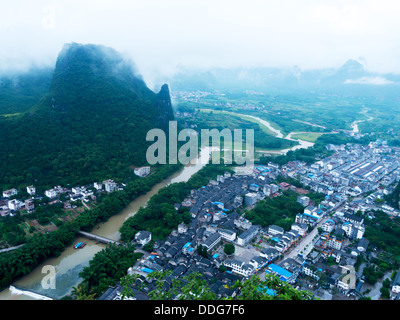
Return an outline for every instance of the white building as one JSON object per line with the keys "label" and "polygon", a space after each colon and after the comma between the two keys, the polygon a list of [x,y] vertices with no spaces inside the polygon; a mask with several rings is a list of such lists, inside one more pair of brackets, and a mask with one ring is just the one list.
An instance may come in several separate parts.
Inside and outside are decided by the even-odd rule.
{"label": "white building", "polygon": [[321,226],[322,230],[323,230],[330,233],[334,230],[335,226],[335,222],[331,219],[327,219]]}
{"label": "white building", "polygon": [[236,239],[236,232],[233,231],[228,229],[218,229],[218,232],[224,240],[232,242]]}
{"label": "white building", "polygon": [[150,172],[150,166],[142,166],[144,167],[135,168],[134,171],[135,175],[139,176],[140,177],[146,177]]}
{"label": "white building", "polygon": [[18,200],[14,199],[8,202],[8,208],[11,210],[18,211],[24,204],[24,203]]}
{"label": "white building", "polygon": [[365,229],[364,225],[360,224],[356,224],[348,222],[344,222],[346,223],[343,223],[342,228],[345,232],[347,236],[353,239],[359,239],[363,238],[364,232],[365,234]]}
{"label": "white building", "polygon": [[268,234],[272,236],[275,236],[281,234],[279,235],[283,235],[284,231],[284,229],[282,227],[274,225],[270,225],[268,228]]}
{"label": "white building", "polygon": [[57,197],[57,191],[54,189],[50,189],[45,191],[45,196],[46,196],[51,199]]}
{"label": "white building", "polygon": [[3,197],[8,198],[12,196],[17,194],[18,193],[17,189],[13,188],[14,189],[8,189],[10,190],[3,191]]}
{"label": "white building", "polygon": [[297,202],[301,204],[302,206],[307,207],[309,205],[310,199],[309,197],[305,196],[300,196],[297,198]]}
{"label": "white building", "polygon": [[181,233],[186,233],[188,230],[188,226],[183,223],[182,223],[178,225],[178,233],[183,234]]}
{"label": "white building", "polygon": [[328,238],[326,244],[329,248],[332,248],[337,250],[341,250],[343,242],[344,241],[336,239],[336,237],[332,236]]}
{"label": "white building", "polygon": [[250,207],[256,204],[258,199],[258,195],[255,193],[247,193],[245,196],[245,205],[248,207]]}
{"label": "white building", "polygon": [[395,278],[392,285],[392,293],[395,295],[399,293],[400,293],[400,269],[399,269]]}
{"label": "white building", "polygon": [[303,236],[303,237],[307,234],[308,230],[308,225],[304,223],[295,223],[291,225],[291,230],[297,231],[299,235],[299,236]]}
{"label": "white building", "polygon": [[27,186],[26,189],[27,189],[27,193],[32,196],[33,194],[34,196],[36,192],[36,188],[33,186]]}
{"label": "white building", "polygon": [[241,217],[239,216],[238,218],[234,220],[234,224],[237,228],[248,229],[252,226],[252,223],[248,220],[243,217]]}
{"label": "white building", "polygon": [[224,265],[227,267],[228,267],[232,268],[232,272],[242,275],[246,277],[250,276],[255,270],[254,266],[243,261],[239,261],[238,259],[228,259],[224,261]]}
{"label": "white building", "polygon": [[269,248],[263,248],[260,252],[260,256],[270,261],[274,259],[279,256],[279,252],[276,248],[272,247],[267,247]]}
{"label": "white building", "polygon": [[343,267],[342,268],[342,274],[339,278],[337,283],[337,287],[345,293],[352,289],[355,289],[356,277],[355,270],[353,266],[348,265]]}
{"label": "white building", "polygon": [[94,188],[97,190],[102,190],[103,186],[103,184],[101,183],[94,182]]}
{"label": "white building", "polygon": [[249,264],[253,266],[256,269],[261,268],[267,264],[267,259],[266,259],[260,255],[261,256],[256,256],[252,258],[249,262]]}
{"label": "white building", "polygon": [[258,226],[256,226],[252,225],[249,229],[244,232],[237,237],[237,241],[238,245],[243,246],[244,246],[252,240],[257,234],[259,230]]}
{"label": "white building", "polygon": [[106,191],[108,192],[112,192],[116,190],[116,185],[118,184],[112,180],[106,180],[102,182],[104,184],[105,188]]}
{"label": "white building", "polygon": [[151,241],[151,232],[147,231],[140,231],[135,235],[135,239],[137,243],[143,246],[147,244],[147,243]]}
{"label": "white building", "polygon": [[204,241],[202,245],[209,251],[213,249],[221,240],[222,239],[221,235],[217,232],[210,236]]}

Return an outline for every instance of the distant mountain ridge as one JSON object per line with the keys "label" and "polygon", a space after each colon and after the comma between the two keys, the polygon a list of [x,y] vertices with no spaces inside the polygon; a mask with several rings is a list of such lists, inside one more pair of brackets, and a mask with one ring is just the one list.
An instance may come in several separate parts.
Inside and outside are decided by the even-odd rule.
{"label": "distant mountain ridge", "polygon": [[33,183],[37,185],[70,184],[82,184],[108,178],[125,178],[133,173],[129,166],[147,164],[145,154],[149,143],[145,141],[147,132],[154,127],[168,130],[168,122],[174,118],[168,86],[164,84],[158,94],[151,91],[137,72],[133,64],[113,49],[99,45],[70,43],[65,45],[58,57],[48,92],[28,113],[16,118],[0,119],[0,147],[3,151],[0,155],[0,185],[16,186],[22,183]]}
{"label": "distant mountain ridge", "polygon": [[400,75],[392,74],[379,74],[367,71],[363,65],[357,60],[350,59],[337,69],[333,68],[308,70],[303,70],[297,66],[289,68],[252,67],[246,68],[242,67],[228,68],[212,68],[205,70],[198,70],[187,68],[182,68],[167,80],[173,90],[208,90],[233,91],[256,90],[267,92],[285,91],[294,92],[308,92],[310,91],[332,93],[339,93],[360,95],[371,94],[387,94],[392,95],[397,94],[400,84]]}

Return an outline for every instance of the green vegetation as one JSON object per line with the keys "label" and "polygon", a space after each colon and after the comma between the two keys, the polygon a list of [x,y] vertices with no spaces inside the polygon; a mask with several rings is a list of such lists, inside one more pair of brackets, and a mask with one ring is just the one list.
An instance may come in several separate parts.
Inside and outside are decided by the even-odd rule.
{"label": "green vegetation", "polygon": [[87,299],[87,297],[92,297],[94,298],[99,296],[117,281],[126,274],[127,270],[144,254],[140,253],[134,253],[134,246],[124,246],[108,245],[106,248],[98,252],[90,262],[88,267],[87,265],[79,275],[84,279],[79,285],[80,290],[75,289],[72,294],[75,300]]}
{"label": "green vegetation", "polygon": [[67,246],[71,245],[76,237],[79,230],[90,231],[97,223],[105,221],[110,217],[118,213],[131,201],[150,190],[155,184],[160,182],[182,167],[180,165],[165,165],[158,168],[157,172],[146,178],[135,180],[127,184],[124,190],[111,193],[106,195],[99,200],[99,204],[93,209],[89,211],[85,210],[73,221],[64,223],[56,230],[52,232],[44,234],[35,234],[26,241],[25,245],[18,249],[9,252],[5,252],[0,255],[0,288],[4,288],[17,279],[27,274],[48,258],[58,256]]}
{"label": "green vegetation", "polygon": [[234,129],[242,129],[243,138],[245,138],[245,129],[254,129],[254,140],[255,148],[264,150],[271,149],[280,149],[289,148],[297,144],[296,142],[275,137],[273,133],[269,129],[250,118],[245,116],[239,116],[236,114],[225,111],[217,111],[219,110],[212,111],[202,109],[196,116],[193,122],[187,120],[186,123],[196,125],[199,132],[202,129],[216,129],[220,131],[227,128],[233,132]]}
{"label": "green vegetation", "polygon": [[268,198],[257,203],[255,207],[249,211],[244,216],[254,224],[258,224],[263,227],[267,227],[274,224],[283,228],[287,231],[291,229],[291,225],[295,222],[295,216],[304,210],[303,206],[297,202],[297,195],[294,191],[284,191],[282,195],[274,198]]}
{"label": "green vegetation", "polygon": [[385,196],[384,195],[384,200],[386,201],[392,206],[397,209],[399,209],[400,193],[400,183],[398,183],[392,193]]}
{"label": "green vegetation", "polygon": [[[256,274],[242,282],[238,281],[230,288],[238,292],[237,296],[228,298],[225,300],[316,300],[310,291],[296,290],[292,286],[281,280],[276,276],[267,274],[263,282]],[[218,298],[210,289],[206,281],[202,278],[202,274],[194,272],[182,279],[172,279],[172,284],[170,290],[165,290],[164,281],[171,273],[167,271],[160,272],[154,271],[148,276],[154,281],[156,281],[156,288],[148,293],[151,300],[168,300],[172,299],[179,294],[179,300],[218,300]],[[124,287],[122,292],[123,298],[134,296],[132,287],[142,290],[147,285],[143,284],[134,284],[137,276],[126,276],[121,279],[121,283]]]}
{"label": "green vegetation", "polygon": [[365,145],[370,142],[375,140],[375,138],[369,137],[365,137],[358,139],[353,138],[349,137],[342,133],[343,134],[325,134],[319,137],[315,142],[314,146],[306,149],[300,149],[293,151],[288,151],[286,155],[282,155],[271,157],[267,156],[260,158],[260,164],[266,164],[271,161],[280,165],[285,164],[290,161],[303,161],[310,165],[319,159],[326,157],[332,154],[332,151],[328,151],[326,147],[328,144],[332,144],[337,145],[349,143],[355,143]]}
{"label": "green vegetation", "polygon": [[15,72],[3,75],[0,78],[0,117],[15,116],[28,111],[48,92],[51,82],[53,70],[50,68],[36,69],[38,68],[33,68],[24,72]]}
{"label": "green vegetation", "polygon": [[30,112],[17,117],[0,118],[0,189],[4,189],[32,184],[45,187],[82,185],[111,178],[117,181],[128,181],[135,178],[131,166],[146,165],[146,151],[151,142],[146,142],[146,133],[153,128],[159,128],[168,131],[168,121],[173,120],[173,116],[168,87],[164,86],[158,94],[152,92],[141,79],[134,74],[130,65],[124,62],[121,56],[113,50],[97,46],[75,44],[65,48],[58,59],[49,91]]}
{"label": "green vegetation", "polygon": [[235,251],[235,246],[231,243],[227,243],[226,245],[225,243],[224,249],[224,253],[229,256],[230,255],[232,255]]}
{"label": "green vegetation", "polygon": [[21,224],[25,219],[19,214],[15,215],[17,216],[12,217],[8,216],[4,217],[0,217],[0,245],[2,244],[12,246],[16,246],[26,242],[25,233]]}
{"label": "green vegetation", "polygon": [[384,251],[388,253],[395,262],[400,262],[400,244],[398,240],[398,237],[400,233],[400,217],[392,217],[388,215],[382,211],[375,211],[374,214],[375,218],[371,220],[369,219],[365,219],[366,230],[364,236],[369,240],[371,245],[375,246]]}
{"label": "green vegetation", "polygon": [[296,139],[298,139],[311,142],[315,142],[323,133],[306,132],[302,133],[293,134],[291,137],[291,138]]}

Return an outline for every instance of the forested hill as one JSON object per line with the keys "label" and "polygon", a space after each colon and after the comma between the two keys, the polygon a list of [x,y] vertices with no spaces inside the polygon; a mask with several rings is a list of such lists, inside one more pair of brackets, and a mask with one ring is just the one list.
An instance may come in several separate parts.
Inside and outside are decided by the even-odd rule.
{"label": "forested hill", "polygon": [[113,49],[97,45],[84,45],[72,43],[65,45],[57,60],[49,91],[31,111],[18,117],[0,117],[0,188],[15,187],[33,183],[37,186],[70,185],[87,183],[108,178],[125,178],[133,173],[129,166],[146,165],[145,157],[147,148],[150,143],[145,141],[148,130],[155,128],[161,128],[167,130],[169,121],[174,119],[168,86],[164,85],[158,94],[151,91],[136,71],[134,65]]}
{"label": "forested hill", "polygon": [[0,74],[0,115],[13,115],[27,111],[41,99],[48,91],[52,80],[53,68],[47,67],[31,67],[30,69],[22,71],[2,71]]}

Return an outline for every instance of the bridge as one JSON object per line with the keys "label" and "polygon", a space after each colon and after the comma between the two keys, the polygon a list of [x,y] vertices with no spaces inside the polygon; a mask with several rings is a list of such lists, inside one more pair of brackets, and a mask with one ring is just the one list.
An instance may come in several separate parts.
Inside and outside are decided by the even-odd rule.
{"label": "bridge", "polygon": [[98,242],[108,244],[110,243],[118,245],[122,245],[122,243],[118,241],[107,238],[100,236],[87,232],[83,231],[79,231],[79,235],[80,234],[85,237],[90,239],[95,240]]}
{"label": "bridge", "polygon": [[[95,240],[101,243],[109,244],[110,243],[122,246],[126,245],[125,244],[119,241],[114,240],[100,236],[87,232],[83,231],[79,231],[79,235],[80,234],[85,237],[90,239]],[[147,257],[151,254],[150,253],[141,249],[138,248],[133,251],[136,253],[141,253],[146,257]]]}

